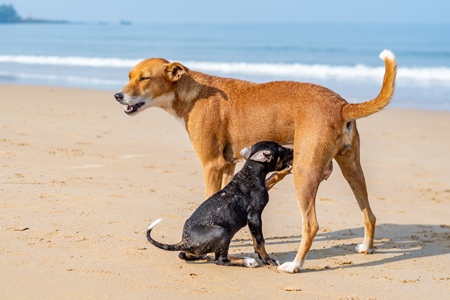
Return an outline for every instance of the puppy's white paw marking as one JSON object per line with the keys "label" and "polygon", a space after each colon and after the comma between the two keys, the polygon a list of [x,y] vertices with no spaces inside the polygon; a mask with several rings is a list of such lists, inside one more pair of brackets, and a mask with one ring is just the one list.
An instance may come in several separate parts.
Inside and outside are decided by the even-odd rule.
{"label": "puppy's white paw marking", "polygon": [[253,268],[259,267],[259,265],[257,261],[255,259],[246,257],[244,260],[244,264],[246,267]]}
{"label": "puppy's white paw marking", "polygon": [[293,261],[291,262],[286,262],[279,266],[277,270],[278,271],[289,273],[296,273],[300,272],[302,268],[303,262],[297,263],[299,262]]}
{"label": "puppy's white paw marking", "polygon": [[368,247],[364,246],[364,244],[358,244],[355,248],[355,250],[359,253],[371,254],[373,253],[373,249]]}

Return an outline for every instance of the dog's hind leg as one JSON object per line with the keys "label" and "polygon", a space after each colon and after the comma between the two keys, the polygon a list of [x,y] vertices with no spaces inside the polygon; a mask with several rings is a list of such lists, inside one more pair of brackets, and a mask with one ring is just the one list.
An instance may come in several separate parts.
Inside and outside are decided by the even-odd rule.
{"label": "dog's hind leg", "polygon": [[335,158],[340,167],[343,175],[349,184],[353,192],[362,213],[364,225],[364,238],[363,243],[356,246],[356,251],[360,253],[373,253],[373,247],[375,228],[376,218],[372,211],[369,203],[367,189],[364,174],[360,162],[360,152],[359,137],[357,131],[355,133],[353,144],[351,150],[342,155],[338,154]]}
{"label": "dog's hind leg", "polygon": [[[293,172],[296,193],[298,204],[302,217],[302,234],[300,246],[294,260],[290,262],[283,263],[277,270],[290,273],[300,272],[302,268],[307,254],[312,244],[319,227],[317,220],[315,203],[317,191],[320,183],[323,179],[323,175],[334,153],[330,152],[335,148],[326,144],[322,144],[313,138],[318,135],[310,132],[308,135],[300,134],[295,136]],[[324,136],[325,132],[321,132],[319,136]],[[324,143],[331,138],[323,139]]]}
{"label": "dog's hind leg", "polygon": [[[286,175],[291,174],[292,167],[290,167],[283,170],[273,173],[270,177],[266,179],[265,183],[268,191],[276,184],[282,180],[283,180]],[[331,160],[324,171],[323,175],[322,180],[327,180],[330,176],[333,170],[333,165]]]}
{"label": "dog's hind leg", "polygon": [[207,259],[209,259],[208,258],[207,254],[203,255],[195,255],[183,252],[179,252],[178,258],[188,261],[200,260]]}
{"label": "dog's hind leg", "polygon": [[231,266],[239,266],[243,267],[254,268],[259,267],[259,266],[258,262],[254,259],[249,257],[241,257],[243,258],[234,257],[230,255],[224,253],[220,253],[216,255],[215,263],[218,265]]}

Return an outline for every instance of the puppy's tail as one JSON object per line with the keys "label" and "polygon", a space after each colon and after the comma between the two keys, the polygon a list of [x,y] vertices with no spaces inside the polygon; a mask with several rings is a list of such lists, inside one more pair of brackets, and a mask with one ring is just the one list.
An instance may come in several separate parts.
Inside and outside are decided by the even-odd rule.
{"label": "puppy's tail", "polygon": [[377,97],[371,100],[362,103],[352,104],[348,104],[343,107],[342,116],[347,121],[365,117],[370,115],[379,111],[389,104],[390,101],[394,94],[395,82],[397,66],[394,54],[389,50],[385,50],[380,53],[380,57],[385,63],[385,73],[382,87]]}
{"label": "puppy's tail", "polygon": [[170,245],[160,243],[154,240],[151,236],[151,232],[154,227],[163,219],[161,218],[160,218],[151,223],[149,227],[148,228],[146,235],[148,241],[155,246],[161,249],[171,251],[177,251],[184,250],[184,246],[186,244],[182,241],[176,244]]}

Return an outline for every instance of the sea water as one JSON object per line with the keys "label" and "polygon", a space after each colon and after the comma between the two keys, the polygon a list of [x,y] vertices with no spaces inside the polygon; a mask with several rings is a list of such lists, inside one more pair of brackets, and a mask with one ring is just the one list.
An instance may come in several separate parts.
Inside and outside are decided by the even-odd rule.
{"label": "sea water", "polygon": [[129,25],[111,24],[0,24],[0,83],[6,83],[74,87],[118,91],[127,82],[129,70],[142,59],[153,57],[161,57],[171,61],[179,61],[190,69],[220,76],[233,77],[256,82],[279,80],[292,80],[316,83],[334,90],[350,102],[359,102],[373,99],[380,89],[384,72],[384,63],[377,57],[382,50],[389,49],[395,54],[398,64],[396,91],[391,106],[450,111],[450,25],[346,24],[136,24]]}

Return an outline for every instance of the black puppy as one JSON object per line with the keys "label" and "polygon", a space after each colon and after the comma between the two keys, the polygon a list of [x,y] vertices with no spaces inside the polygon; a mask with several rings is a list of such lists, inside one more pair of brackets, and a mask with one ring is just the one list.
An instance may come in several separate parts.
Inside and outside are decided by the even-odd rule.
{"label": "black puppy", "polygon": [[246,160],[242,169],[236,174],[228,185],[201,204],[186,222],[183,230],[182,239],[179,243],[172,245],[162,244],[151,238],[151,231],[162,219],[155,220],[148,228],[147,237],[148,241],[159,248],[172,251],[181,251],[179,257],[186,260],[204,259],[208,253],[215,253],[215,264],[251,267],[260,266],[254,258],[236,258],[228,255],[229,245],[236,232],[248,224],[251,233],[255,251],[265,264],[279,265],[278,260],[269,256],[265,249],[265,242],[263,237],[261,215],[269,199],[265,181],[266,175],[270,172],[283,170],[291,167],[293,156],[293,149],[285,148],[274,142],[260,142],[249,148],[244,148],[240,153]]}

